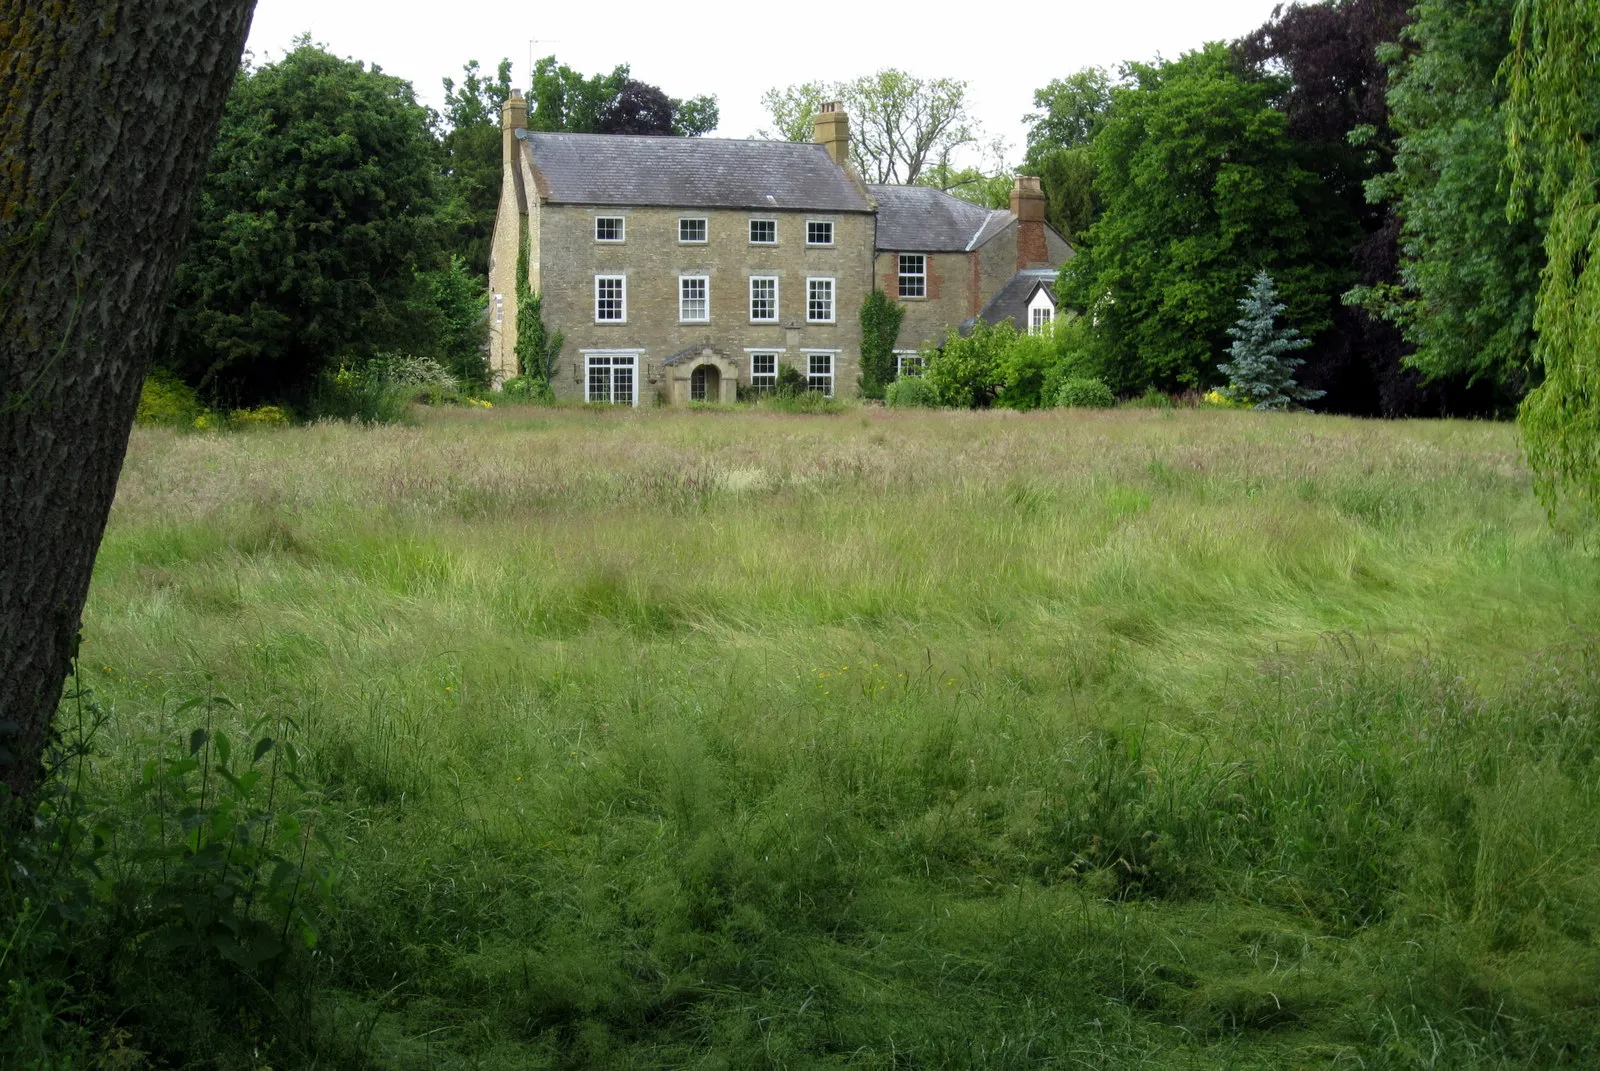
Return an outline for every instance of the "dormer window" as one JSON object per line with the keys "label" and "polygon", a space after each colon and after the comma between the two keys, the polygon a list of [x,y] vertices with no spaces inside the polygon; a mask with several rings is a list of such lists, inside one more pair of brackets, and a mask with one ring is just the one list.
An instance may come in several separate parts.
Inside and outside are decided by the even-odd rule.
{"label": "dormer window", "polygon": [[625,226],[624,217],[614,216],[600,216],[595,218],[595,238],[596,242],[619,243],[624,242]]}
{"label": "dormer window", "polygon": [[776,220],[768,219],[750,219],[749,224],[749,240],[751,244],[777,244],[776,225]]}

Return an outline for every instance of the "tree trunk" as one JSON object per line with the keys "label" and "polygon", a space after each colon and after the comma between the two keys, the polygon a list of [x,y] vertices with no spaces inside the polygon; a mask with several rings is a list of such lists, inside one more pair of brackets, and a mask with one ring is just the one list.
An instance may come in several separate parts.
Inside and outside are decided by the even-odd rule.
{"label": "tree trunk", "polygon": [[38,787],[53,715],[72,659],[91,572],[115,491],[140,390],[160,329],[163,309],[228,91],[237,69],[255,0],[0,0],[0,799],[0,838],[8,839]]}

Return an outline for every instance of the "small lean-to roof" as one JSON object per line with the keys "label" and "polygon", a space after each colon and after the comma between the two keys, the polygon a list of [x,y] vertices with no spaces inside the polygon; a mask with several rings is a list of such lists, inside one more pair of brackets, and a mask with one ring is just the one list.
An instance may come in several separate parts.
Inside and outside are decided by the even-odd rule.
{"label": "small lean-to roof", "polygon": [[1058,274],[1057,269],[1025,269],[1018,272],[984,305],[977,318],[994,325],[1008,319],[1021,332],[1029,329],[1027,310],[1038,290],[1044,289],[1050,297],[1052,305],[1056,304],[1054,287]]}
{"label": "small lean-to roof", "polygon": [[519,130],[516,134],[530,150],[540,198],[549,203],[857,212],[873,210],[861,187],[829,157],[823,145],[776,141],[554,133]]}
{"label": "small lean-to roof", "polygon": [[1011,223],[1016,217],[1008,210],[991,210],[953,196],[935,188],[922,186],[872,185],[867,188],[879,206],[876,248],[885,251],[932,252],[965,252],[977,248]]}

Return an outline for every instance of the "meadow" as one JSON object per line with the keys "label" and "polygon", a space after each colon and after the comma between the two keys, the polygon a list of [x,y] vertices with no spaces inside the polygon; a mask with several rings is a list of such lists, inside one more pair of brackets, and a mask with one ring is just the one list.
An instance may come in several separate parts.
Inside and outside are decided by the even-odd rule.
{"label": "meadow", "polygon": [[278,987],[279,1024],[240,1027],[198,1007],[163,1019],[168,1061],[234,1067],[219,1037],[250,1033],[257,1067],[491,1068],[622,1067],[1547,1068],[1600,1061],[1600,655],[1595,642],[1600,582],[1588,536],[1552,526],[1531,494],[1512,426],[1210,411],[915,412],[875,409],[835,415],[507,408],[426,413],[414,427],[327,425],[215,435],[136,430],[88,605],[80,665],[110,716],[94,769],[107,784],[134,778],[155,737],[187,730],[181,698],[214,689],[238,707],[218,717],[289,725],[325,807],[338,882],[316,947]]}

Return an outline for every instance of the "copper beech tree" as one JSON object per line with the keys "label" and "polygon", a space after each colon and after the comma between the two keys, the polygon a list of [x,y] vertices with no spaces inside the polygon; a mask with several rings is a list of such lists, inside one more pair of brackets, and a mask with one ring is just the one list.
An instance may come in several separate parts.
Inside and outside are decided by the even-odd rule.
{"label": "copper beech tree", "polygon": [[122,463],[143,379],[151,359],[195,197],[250,24],[255,0],[0,0],[0,800],[0,836],[8,839],[39,785],[51,723],[76,648],[80,617]]}

